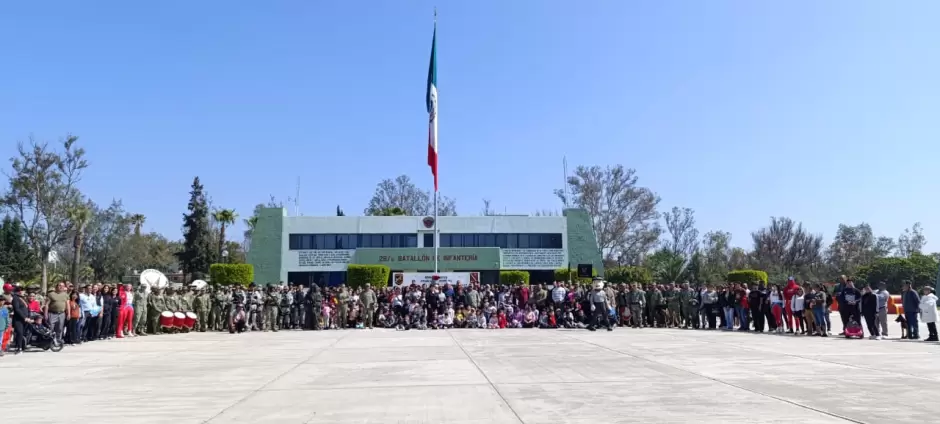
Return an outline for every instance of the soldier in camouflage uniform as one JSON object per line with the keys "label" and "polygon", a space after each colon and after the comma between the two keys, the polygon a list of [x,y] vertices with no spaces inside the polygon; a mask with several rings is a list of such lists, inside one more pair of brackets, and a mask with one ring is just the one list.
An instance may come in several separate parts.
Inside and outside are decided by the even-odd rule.
{"label": "soldier in camouflage uniform", "polygon": [[193,306],[193,301],[195,296],[193,290],[193,286],[186,286],[183,290],[179,297],[180,307],[180,311],[185,313],[188,312],[195,312]]}
{"label": "soldier in camouflage uniform", "polygon": [[[171,287],[167,287],[167,293],[165,296],[165,301],[167,310],[175,314],[177,312],[181,312],[180,295],[177,293],[178,289]],[[174,327],[173,332],[180,330]]]}
{"label": "soldier in camouflage uniform", "polygon": [[208,317],[208,329],[211,331],[218,331],[220,328],[220,319],[222,315],[222,310],[224,302],[224,293],[222,288],[218,286],[212,286],[210,289],[210,305]]}
{"label": "soldier in camouflage uniform", "polygon": [[666,326],[666,309],[667,301],[659,285],[654,285],[650,299],[652,316],[651,321],[655,321],[655,326],[661,328]]}
{"label": "soldier in camouflage uniform", "polygon": [[669,284],[665,293],[664,296],[667,302],[667,316],[666,320],[670,327],[680,327],[681,307],[681,302],[679,296],[679,292],[677,289],[675,284]]}
{"label": "soldier in camouflage uniform", "polygon": [[337,299],[339,303],[338,308],[339,308],[337,328],[342,329],[346,328],[347,322],[348,306],[349,296],[345,285],[346,284],[342,285]]}
{"label": "soldier in camouflage uniform", "polygon": [[263,311],[264,315],[263,320],[263,330],[266,331],[270,330],[277,331],[277,316],[280,299],[274,285],[267,287],[267,292],[264,297],[264,307]]}
{"label": "soldier in camouflage uniform", "polygon": [[162,334],[162,329],[160,325],[160,321],[161,313],[168,310],[165,300],[165,297],[161,289],[155,288],[148,298],[148,303],[147,307],[150,326],[150,333],[155,335]]}
{"label": "soldier in camouflage uniform", "polygon": [[682,287],[683,305],[682,305],[686,328],[699,328],[698,312],[699,306],[697,293],[690,287],[688,283],[684,283]]}
{"label": "soldier in camouflage uniform", "polygon": [[263,297],[258,286],[252,284],[246,294],[248,321],[247,326],[252,331],[258,331],[262,329],[263,323],[262,315],[263,301]]}
{"label": "soldier in camouflage uniform", "polygon": [[303,329],[305,325],[305,297],[300,285],[293,287],[291,294],[293,299],[292,303],[291,318],[292,328],[298,328]]}
{"label": "soldier in camouflage uniform", "polygon": [[309,328],[317,331],[321,330],[320,320],[323,298],[319,286],[312,284],[309,289],[306,297],[309,315],[310,324]]}
{"label": "soldier in camouflage uniform", "polygon": [[632,328],[641,328],[643,325],[643,313],[645,309],[646,299],[646,295],[644,291],[640,289],[638,284],[632,284],[630,290],[627,295],[627,299],[631,314],[630,321]]}
{"label": "soldier in camouflage uniform", "polygon": [[291,313],[293,301],[293,295],[287,286],[281,288],[279,296],[278,322],[280,329],[291,329]]}
{"label": "soldier in camouflage uniform", "polygon": [[192,306],[197,316],[197,322],[195,330],[202,332],[206,332],[209,327],[209,314],[211,299],[204,288],[200,288],[196,293],[192,301]]}
{"label": "soldier in camouflage uniform", "polygon": [[373,321],[377,307],[377,298],[375,293],[372,289],[370,284],[365,284],[365,290],[360,294],[359,299],[363,306],[362,310],[364,326],[370,329],[373,328]]}
{"label": "soldier in camouflage uniform", "polygon": [[149,295],[146,291],[144,285],[139,285],[138,290],[134,293],[133,306],[134,310],[133,325],[134,334],[143,336],[147,335],[148,301]]}

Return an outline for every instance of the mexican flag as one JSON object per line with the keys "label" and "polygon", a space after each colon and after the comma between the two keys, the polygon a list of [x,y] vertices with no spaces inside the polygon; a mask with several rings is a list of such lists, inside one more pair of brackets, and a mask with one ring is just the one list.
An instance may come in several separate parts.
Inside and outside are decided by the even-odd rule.
{"label": "mexican flag", "polygon": [[434,177],[434,188],[436,193],[438,190],[438,163],[437,122],[438,100],[436,70],[436,22],[432,39],[432,45],[430,61],[427,84],[426,101],[427,111],[429,115],[428,150],[428,164]]}

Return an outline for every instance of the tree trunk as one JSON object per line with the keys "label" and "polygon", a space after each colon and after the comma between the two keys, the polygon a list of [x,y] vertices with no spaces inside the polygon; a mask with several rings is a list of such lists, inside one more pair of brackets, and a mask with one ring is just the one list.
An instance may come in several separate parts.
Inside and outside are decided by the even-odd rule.
{"label": "tree trunk", "polygon": [[41,264],[41,293],[45,294],[48,293],[48,284],[47,263],[45,255],[41,255],[42,259],[40,260]]}
{"label": "tree trunk", "polygon": [[79,269],[81,258],[83,239],[83,230],[79,229],[78,233],[75,235],[73,247],[74,247],[74,256],[73,261],[71,267],[70,279],[73,285],[78,286],[78,277]]}
{"label": "tree trunk", "polygon": [[227,263],[226,259],[223,255],[225,243],[225,232],[226,226],[223,222],[220,229],[219,252],[219,261],[222,263]]}

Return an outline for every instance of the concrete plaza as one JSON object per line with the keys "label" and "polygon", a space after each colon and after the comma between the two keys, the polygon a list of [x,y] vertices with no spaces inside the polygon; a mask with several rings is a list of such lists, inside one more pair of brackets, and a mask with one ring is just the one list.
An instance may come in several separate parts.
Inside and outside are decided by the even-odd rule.
{"label": "concrete plaza", "polygon": [[816,423],[861,422],[917,423],[932,422],[937,418],[936,399],[940,398],[940,344],[893,340],[880,341],[662,329],[600,331],[523,329],[427,331],[364,330],[231,334],[203,333],[143,337],[90,343],[56,353],[38,352],[0,358],[0,421],[7,423],[283,423]]}

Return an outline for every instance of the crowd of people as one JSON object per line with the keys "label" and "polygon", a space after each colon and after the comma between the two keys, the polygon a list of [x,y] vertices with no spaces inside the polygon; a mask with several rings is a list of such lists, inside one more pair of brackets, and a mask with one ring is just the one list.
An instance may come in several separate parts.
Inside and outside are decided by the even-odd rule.
{"label": "crowd of people", "polygon": [[[104,339],[194,331],[275,331],[293,329],[317,330],[378,327],[405,330],[460,328],[581,328],[593,331],[599,328],[677,328],[784,333],[828,337],[832,331],[830,312],[836,302],[846,336],[864,321],[870,339],[881,339],[889,335],[887,314],[890,297],[885,285],[856,287],[851,278],[844,278],[831,292],[824,284],[798,283],[792,278],[784,285],[708,284],[693,287],[689,284],[605,284],[601,281],[513,286],[478,284],[405,284],[393,287],[303,287],[298,285],[238,286],[171,286],[164,289],[127,285],[88,284],[78,288],[64,281],[44,296],[35,290],[7,284],[0,305],[0,330],[5,334],[3,351],[10,340],[10,351],[25,352],[30,329],[41,323],[66,344],[73,345]],[[929,330],[927,341],[937,341],[937,297],[931,287],[924,287],[920,295],[907,282],[901,295],[904,313],[897,320],[902,323],[902,338],[920,339],[918,321],[925,321]],[[186,326],[165,317],[187,312],[195,324]]]}

